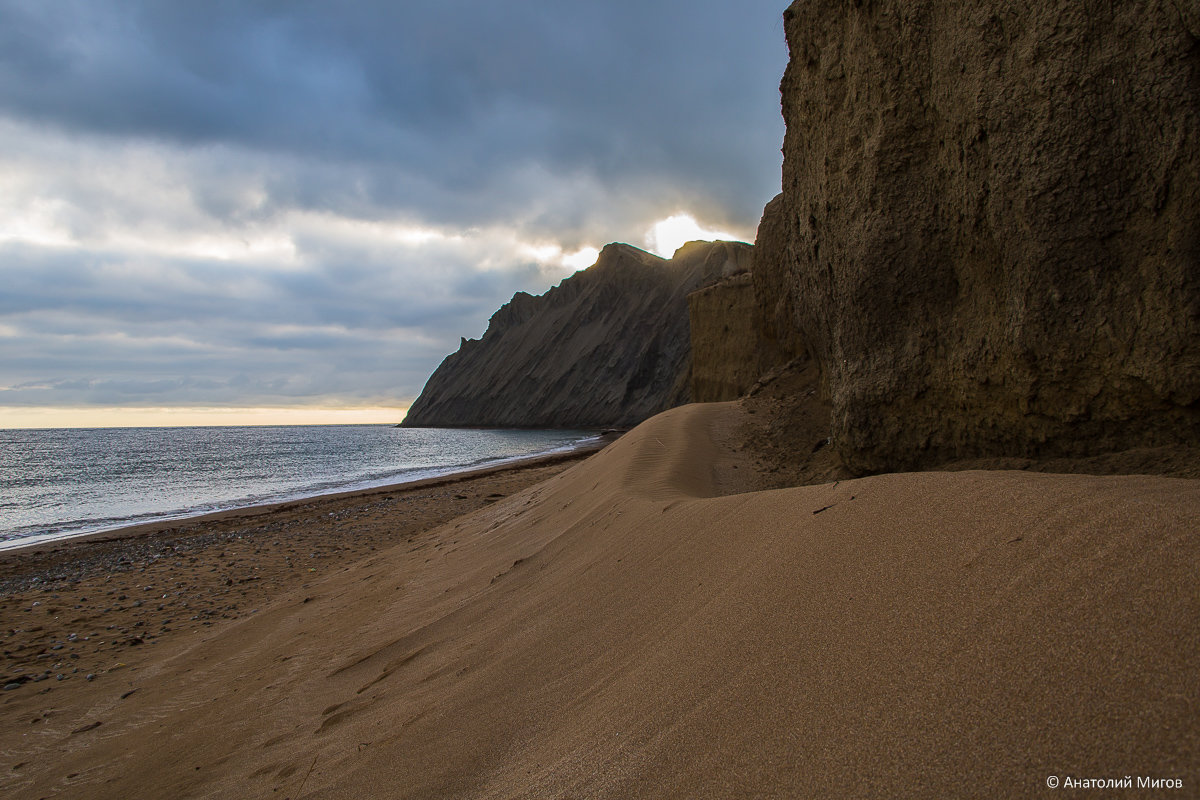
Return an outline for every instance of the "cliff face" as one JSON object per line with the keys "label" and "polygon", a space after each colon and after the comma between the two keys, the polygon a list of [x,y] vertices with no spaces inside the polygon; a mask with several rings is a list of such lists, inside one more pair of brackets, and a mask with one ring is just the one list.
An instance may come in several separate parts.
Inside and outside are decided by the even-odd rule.
{"label": "cliff face", "polygon": [[1078,455],[1200,438],[1200,14],[1182,0],[1029,4],[939,0],[802,0],[784,13],[791,58],[781,88],[786,128],[782,195],[769,205],[760,229],[754,274],[761,332],[786,351],[806,347],[820,365],[822,384],[832,406],[832,440],[849,467],[858,472],[911,468],[960,457]]}
{"label": "cliff face", "polygon": [[755,324],[755,297],[753,284],[749,272],[744,272],[688,295],[688,305],[692,352],[691,397],[692,402],[721,402],[739,398],[755,383],[762,371],[761,349]]}
{"label": "cliff face", "polygon": [[632,425],[658,412],[689,401],[690,349],[686,295],[725,276],[745,269],[751,248],[748,244],[725,242],[708,243],[692,242],[682,248],[668,261],[624,244],[607,245],[595,265],[567,279],[540,297],[520,293],[493,315],[481,340],[467,340],[436,369],[402,424],[411,427],[599,427]]}

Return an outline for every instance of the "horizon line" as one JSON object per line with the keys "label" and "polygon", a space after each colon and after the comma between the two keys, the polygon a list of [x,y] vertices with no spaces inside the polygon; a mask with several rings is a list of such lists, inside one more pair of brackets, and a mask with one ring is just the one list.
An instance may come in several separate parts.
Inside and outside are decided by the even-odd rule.
{"label": "horizon line", "polygon": [[22,406],[0,407],[0,430],[215,427],[286,426],[294,425],[399,424],[407,414],[409,405],[345,405],[282,406]]}

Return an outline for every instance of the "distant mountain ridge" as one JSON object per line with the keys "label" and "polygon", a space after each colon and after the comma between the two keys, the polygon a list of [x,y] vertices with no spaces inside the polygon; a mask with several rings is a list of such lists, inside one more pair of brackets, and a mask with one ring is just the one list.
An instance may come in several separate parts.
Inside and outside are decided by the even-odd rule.
{"label": "distant mountain ridge", "polygon": [[688,242],[669,261],[626,244],[606,245],[594,266],[573,275],[539,297],[520,291],[492,316],[481,340],[463,340],[459,350],[447,357],[432,375],[402,424],[406,427],[620,427],[633,425],[663,410],[690,401],[691,348],[688,321],[687,294],[747,268],[752,246],[738,242]]}

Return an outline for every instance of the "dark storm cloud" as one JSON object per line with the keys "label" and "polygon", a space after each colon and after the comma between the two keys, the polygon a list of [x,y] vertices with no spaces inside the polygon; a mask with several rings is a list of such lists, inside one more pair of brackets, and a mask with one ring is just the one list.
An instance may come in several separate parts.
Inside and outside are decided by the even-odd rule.
{"label": "dark storm cloud", "polygon": [[567,255],[619,239],[640,245],[653,222],[685,210],[712,228],[752,233],[762,206],[778,189],[782,128],[776,91],[786,57],[779,0],[667,2],[663,0],[443,2],[257,0],[0,0],[0,392],[0,405],[252,404],[294,399],[409,400],[461,336],[480,336],[491,313],[517,290],[541,293],[578,267]]}
{"label": "dark storm cloud", "polygon": [[319,205],[364,203],[413,209],[438,221],[492,222],[513,214],[513,188],[525,194],[515,200],[536,206],[537,185],[525,185],[532,164],[585,177],[615,191],[628,181],[665,199],[697,192],[711,199],[709,212],[749,220],[775,188],[781,132],[776,90],[784,59],[778,0],[742,2],[579,2],[287,3],[269,2],[10,2],[0,3],[0,105],[9,115],[51,123],[69,131],[154,138],[183,145],[232,145],[362,169],[353,184],[329,187],[316,174],[282,175],[274,188],[280,202]]}

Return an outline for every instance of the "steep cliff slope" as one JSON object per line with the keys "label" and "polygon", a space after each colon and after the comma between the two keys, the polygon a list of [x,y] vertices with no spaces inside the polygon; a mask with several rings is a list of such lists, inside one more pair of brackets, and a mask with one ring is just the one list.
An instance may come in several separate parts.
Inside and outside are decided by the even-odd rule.
{"label": "steep cliff slope", "polygon": [[752,247],[741,242],[691,243],[681,248],[669,261],[621,243],[605,247],[595,265],[567,279],[540,297],[520,293],[493,315],[482,339],[466,341],[436,369],[402,424],[411,427],[594,427],[631,425],[672,406],[689,401],[690,358],[687,294],[722,277],[744,269]]}
{"label": "steep cliff slope", "polygon": [[762,373],[761,349],[755,324],[755,297],[750,272],[742,272],[688,295],[689,320],[692,352],[691,396],[692,402],[719,402],[738,399],[752,386]]}
{"label": "steep cliff slope", "polygon": [[832,442],[857,472],[908,468],[960,457],[1081,455],[1200,438],[1200,16],[1183,0],[1030,4],[948,0],[803,0],[784,13],[791,58],[781,89],[787,127],[782,197],[769,206],[761,230],[754,274],[764,332],[808,348],[821,367],[823,385],[832,403]]}

